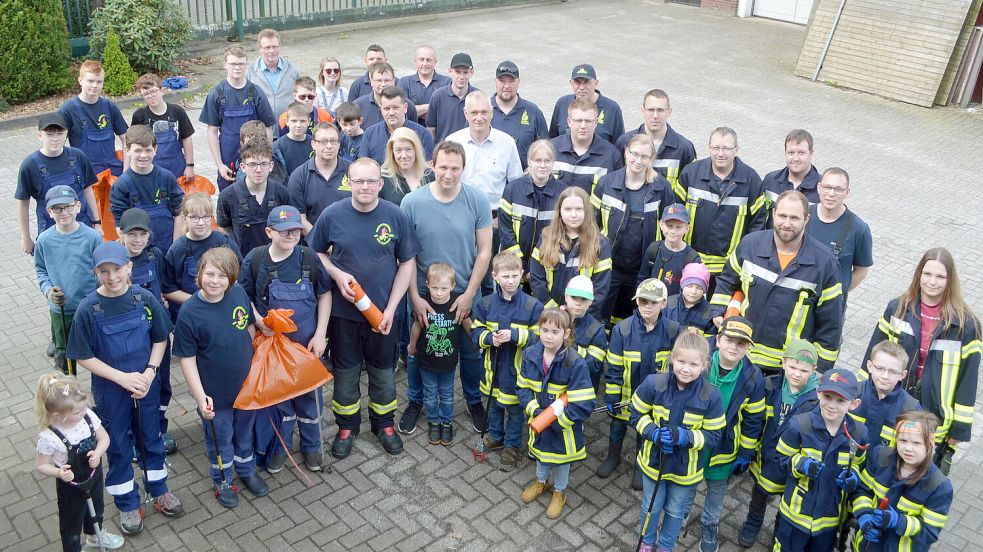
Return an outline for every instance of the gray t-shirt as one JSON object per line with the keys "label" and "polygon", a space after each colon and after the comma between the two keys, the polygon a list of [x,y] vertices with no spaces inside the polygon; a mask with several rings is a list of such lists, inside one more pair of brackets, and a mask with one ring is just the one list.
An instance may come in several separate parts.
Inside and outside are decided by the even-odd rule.
{"label": "gray t-shirt", "polygon": [[476,230],[492,226],[491,213],[486,194],[472,187],[462,183],[460,191],[452,202],[446,203],[437,200],[429,190],[436,182],[407,194],[401,204],[414,226],[417,238],[423,249],[417,256],[418,289],[424,290],[426,270],[433,262],[442,261],[450,263],[455,269],[456,281],[455,292],[462,293],[467,287],[477,254]]}

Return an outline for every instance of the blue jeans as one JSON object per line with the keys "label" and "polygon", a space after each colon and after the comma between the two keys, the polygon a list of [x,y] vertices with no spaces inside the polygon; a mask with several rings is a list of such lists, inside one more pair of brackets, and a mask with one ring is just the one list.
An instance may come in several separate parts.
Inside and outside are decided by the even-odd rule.
{"label": "blue jeans", "polygon": [[[215,417],[210,421],[202,419],[205,438],[205,446],[210,465],[210,477],[217,487],[224,481],[231,483],[233,465],[239,478],[247,478],[253,475],[255,466],[253,433],[255,421],[255,411],[228,408],[215,411]],[[216,444],[222,459],[220,472],[216,449]]]}
{"label": "blue jeans", "polygon": [[701,523],[708,525],[718,525],[728,486],[728,479],[716,480],[712,480],[704,479],[707,489],[705,498],[703,511],[701,517]]}
{"label": "blue jeans", "polygon": [[[523,412],[519,405],[502,405],[496,400],[492,400],[488,410],[489,425],[488,432],[495,441],[504,441],[504,447],[520,448],[522,443],[522,431],[524,420]],[[508,422],[504,420],[508,415]]]}
{"label": "blue jeans", "polygon": [[407,355],[407,351],[413,319],[412,303],[409,299],[409,294],[406,294],[401,304],[397,309],[393,326],[393,331],[398,332],[397,353],[400,356]]}
{"label": "blue jeans", "polygon": [[553,488],[557,491],[564,491],[567,487],[569,482],[569,478],[571,463],[559,464],[548,464],[538,461],[536,462],[536,473],[537,481],[544,483],[547,481],[551,472],[554,474],[554,483]]}
{"label": "blue jeans", "polygon": [[[483,373],[482,352],[474,346],[471,339],[466,332],[460,331],[457,345],[460,353],[460,377],[463,395],[467,405],[478,404],[482,403],[482,395],[479,389],[479,383]],[[418,363],[407,359],[407,401],[423,404],[423,383]],[[477,296],[475,301],[481,299]]]}
{"label": "blue jeans", "polygon": [[[423,403],[426,410],[428,423],[451,423],[453,418],[454,402],[454,371],[438,372],[420,368],[419,372],[422,378],[424,398]],[[415,356],[408,356],[407,362],[408,366],[411,358],[415,366],[417,364]]]}
{"label": "blue jeans", "polygon": [[[640,510],[640,529],[643,534],[642,542],[646,544],[655,544],[658,536],[658,549],[673,550],[686,515],[690,508],[695,497],[696,485],[683,486],[672,482],[663,480],[658,483],[647,475],[643,476],[643,492]],[[646,527],[646,520],[647,508],[658,485],[658,491],[652,504],[651,517]],[[664,511],[664,515],[659,532],[659,520]]]}

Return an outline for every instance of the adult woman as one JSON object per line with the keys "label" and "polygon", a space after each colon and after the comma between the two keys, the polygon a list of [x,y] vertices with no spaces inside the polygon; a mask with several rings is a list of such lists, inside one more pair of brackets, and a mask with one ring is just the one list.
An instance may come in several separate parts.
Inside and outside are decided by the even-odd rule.
{"label": "adult woman", "polygon": [[314,106],[327,110],[333,117],[337,107],[348,99],[348,88],[341,85],[341,64],[335,57],[326,57],[321,60],[317,77],[318,84]]}
{"label": "adult woman", "polygon": [[504,189],[499,207],[499,234],[502,251],[511,250],[521,257],[525,272],[529,271],[529,262],[534,246],[538,243],[543,231],[553,218],[553,210],[557,197],[566,185],[553,177],[552,172],[556,156],[556,150],[550,141],[543,139],[531,144],[528,151],[528,167],[523,176],[507,183]]}
{"label": "adult woman", "polygon": [[942,247],[928,250],[918,264],[908,289],[888,304],[872,335],[863,366],[867,365],[873,346],[887,338],[903,346],[910,358],[907,377],[902,383],[927,411],[934,413],[941,421],[936,434],[937,448],[934,461],[947,475],[956,443],[970,440],[981,348],[978,319],[963,299],[954,260],[950,252]]}
{"label": "adult woman", "polygon": [[405,195],[433,181],[434,177],[433,172],[427,165],[421,142],[417,134],[412,129],[401,127],[393,131],[386,147],[385,161],[380,169],[385,183],[379,197],[399,205]]}

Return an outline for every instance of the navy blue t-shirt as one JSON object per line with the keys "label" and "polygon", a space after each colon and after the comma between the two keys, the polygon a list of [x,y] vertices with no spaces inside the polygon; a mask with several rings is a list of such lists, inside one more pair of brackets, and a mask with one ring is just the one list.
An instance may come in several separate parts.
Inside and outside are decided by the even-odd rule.
{"label": "navy blue t-shirt", "polygon": [[[358,157],[371,157],[379,163],[384,163],[388,143],[391,135],[385,121],[376,124],[366,129],[362,135],[362,140],[358,150]],[[420,139],[424,154],[427,161],[432,159],[434,145],[433,138],[427,129],[408,119],[404,122],[404,127],[414,131]]]}
{"label": "navy blue t-shirt", "polygon": [[[595,135],[613,145],[625,131],[622,111],[620,105],[609,97],[604,96],[598,91],[598,97],[596,103],[598,109],[597,126],[595,130]],[[575,94],[569,94],[558,99],[554,107],[550,124],[550,137],[554,138],[569,133],[567,122],[569,107],[575,98]]]}
{"label": "navy blue t-shirt", "polygon": [[[165,288],[164,283],[165,261],[165,254],[158,248],[149,244],[139,255],[130,258],[134,270],[141,268],[151,263],[151,257],[150,252],[153,252],[153,260],[154,266],[150,267],[151,273],[151,277],[156,280],[161,289],[161,293],[168,293],[176,290],[176,288]],[[154,292],[152,285],[149,282],[140,286],[152,293]],[[162,296],[155,296],[157,299],[162,301]]]}
{"label": "navy blue t-shirt", "polygon": [[362,156],[360,153],[365,133],[363,133],[353,137],[350,137],[342,133],[340,136],[340,143],[339,158],[344,159],[350,162]]}
{"label": "navy blue t-shirt", "polygon": [[[278,206],[289,204],[289,194],[286,187],[268,179],[265,192],[261,204],[257,202],[256,197],[249,191],[245,182],[237,182],[221,191],[219,195],[217,213],[217,223],[221,228],[232,228],[231,234],[240,250],[248,253],[253,247],[269,244],[270,240],[265,233],[266,223],[269,213]],[[246,211],[241,213],[241,206],[237,192],[243,192],[246,197]],[[269,199],[273,200],[274,206],[270,207]],[[251,227],[247,231],[246,224]]]}
{"label": "navy blue t-shirt", "polygon": [[[258,279],[262,280],[269,271],[267,264],[263,260],[265,248],[256,248],[247,254],[240,270],[238,280],[239,285],[244,289],[260,315],[265,317],[268,311],[267,297],[266,290],[256,290],[257,281],[253,279],[253,264],[262,263],[257,274]],[[290,256],[281,261],[273,263],[276,268],[278,277],[281,281],[299,283],[302,275],[302,246],[296,246]],[[316,262],[314,268],[316,274],[312,273],[311,278],[314,288],[315,297],[319,297],[333,288],[333,283],[319,259],[315,257]]]}
{"label": "navy blue t-shirt", "polygon": [[[190,293],[197,291],[197,285],[192,289],[185,289],[182,283],[185,260],[189,256],[198,260],[208,250],[214,247],[226,246],[230,248],[241,261],[242,256],[236,244],[227,236],[220,232],[212,231],[209,236],[201,240],[189,240],[186,235],[179,238],[172,245],[165,256],[165,267],[163,288],[173,291],[181,290]],[[193,280],[197,273],[192,275]]]}
{"label": "navy blue t-shirt", "polygon": [[[87,359],[95,357],[95,334],[93,301],[86,298],[80,304],[74,316],[67,346],[67,357],[73,359]],[[150,292],[140,288],[135,289],[141,296],[144,308],[149,310],[149,316],[144,315],[144,319],[150,328],[150,336],[152,343],[164,342],[172,329],[170,318],[160,302]],[[96,301],[107,318],[130,312],[135,308],[136,299],[132,288],[128,288],[124,293],[116,297],[107,297],[97,293]]]}
{"label": "navy blue t-shirt", "polygon": [[806,228],[806,233],[828,247],[833,251],[846,223],[851,224],[842,243],[842,248],[838,253],[834,251],[839,265],[839,279],[841,283],[845,305],[852,280],[853,266],[868,267],[873,266],[872,245],[872,235],[868,225],[861,219],[854,214],[849,216],[852,212],[848,209],[835,221],[831,223],[825,223],[818,218],[816,206],[812,206],[810,218]]}
{"label": "navy blue t-shirt", "polygon": [[100,96],[94,104],[88,104],[77,97],[73,97],[62,104],[58,111],[65,119],[68,126],[68,138],[70,146],[79,148],[83,137],[82,129],[83,123],[83,117],[97,128],[102,129],[108,126],[112,129],[113,134],[117,136],[123,135],[128,131],[128,126],[118,106],[113,102]]}
{"label": "navy blue t-shirt", "polygon": [[[373,94],[367,94],[353,101],[360,109],[363,120],[361,127],[366,129],[384,120],[381,113],[381,108],[376,101]],[[407,102],[406,120],[411,121],[416,121],[418,116],[415,104]]]}
{"label": "navy blue t-shirt", "polygon": [[253,353],[252,339],[247,328],[254,322],[250,302],[244,290],[234,283],[218,303],[209,303],[201,297],[201,292],[195,293],[182,305],[175,329],[172,352],[175,357],[184,358],[195,357],[200,379],[205,393],[212,398],[214,410],[231,408],[250,369]]}
{"label": "navy blue t-shirt", "polygon": [[183,189],[179,186],[174,175],[168,171],[154,165],[148,174],[140,174],[129,168],[123,172],[113,185],[110,192],[110,209],[114,217],[118,221],[124,212],[131,207],[130,191],[136,191],[140,206],[147,206],[160,203],[165,200],[164,195],[166,193],[166,201],[172,216],[179,216],[181,212],[181,207],[184,197]]}
{"label": "navy blue t-shirt", "polygon": [[[398,264],[414,258],[421,249],[410,220],[400,207],[380,199],[376,208],[367,213],[357,212],[350,201],[339,201],[326,209],[308,236],[308,243],[317,252],[325,252],[332,246],[331,260],[334,265],[353,276],[361,286],[369,298],[380,310],[384,310],[388,304]],[[360,322],[364,318],[354,305],[343,297],[338,289],[333,289],[332,316]]]}
{"label": "navy blue t-shirt", "polygon": [[677,252],[672,251],[665,246],[664,241],[651,242],[643,258],[638,278],[638,283],[649,278],[658,278],[666,285],[669,296],[680,293],[680,283],[682,271],[686,264],[700,261],[699,254],[686,243],[682,250]]}
{"label": "navy blue t-shirt", "polygon": [[490,99],[493,110],[492,127],[507,133],[515,140],[521,164],[524,170],[528,165],[528,148],[535,140],[548,138],[549,130],[543,113],[539,107],[531,102],[520,97],[510,112],[506,115],[498,106],[494,94]]}
{"label": "navy blue t-shirt", "polygon": [[[435,72],[429,85],[425,86],[421,81],[418,73],[402,77],[397,81],[397,86],[404,91],[407,100],[415,105],[429,104],[431,98],[434,91],[444,86],[451,84],[452,80],[449,76],[439,74]],[[425,117],[419,117],[416,122],[422,125],[425,125]]]}
{"label": "navy blue t-shirt", "polygon": [[347,171],[349,161],[339,158],[335,169],[326,182],[316,168],[316,159],[311,159],[292,173],[287,185],[291,205],[297,208],[300,213],[306,215],[308,221],[313,225],[317,220],[324,209],[337,201],[351,197],[351,189],[348,184]]}
{"label": "navy blue t-shirt", "polygon": [[468,90],[463,97],[458,97],[454,92],[450,84],[435,90],[431,97],[426,120],[426,127],[435,129],[435,143],[439,143],[452,133],[468,126],[464,113],[464,98],[473,91],[478,90],[476,87],[469,85]]}
{"label": "navy blue t-shirt", "polygon": [[[227,80],[223,80],[209,92],[199,115],[199,121],[211,126],[221,127],[223,117],[218,94],[219,87],[225,95],[225,106],[232,105],[236,106],[250,104],[255,105],[256,114],[253,120],[260,120],[266,127],[271,127],[277,123],[277,119],[265,94],[259,87],[247,81],[242,88],[234,88]],[[250,99],[250,89],[253,95]]]}
{"label": "navy blue t-shirt", "polygon": [[83,152],[77,148],[65,147],[58,157],[48,157],[37,150],[27,156],[21,164],[18,175],[14,198],[20,200],[35,199],[38,228],[38,234],[55,224],[46,211],[44,194],[42,192],[43,179],[38,164],[43,164],[49,177],[55,177],[70,171],[70,158],[74,158],[74,171],[77,175],[69,185],[76,191],[82,206],[77,220],[91,226],[92,217],[83,194],[84,189],[96,183],[97,179],[90,162]]}
{"label": "navy blue t-shirt", "polygon": [[304,139],[298,141],[291,138],[287,135],[283,135],[274,142],[274,155],[279,154],[288,175],[292,173],[295,169],[307,162],[313,155],[313,150],[311,144],[311,136],[305,134]]}

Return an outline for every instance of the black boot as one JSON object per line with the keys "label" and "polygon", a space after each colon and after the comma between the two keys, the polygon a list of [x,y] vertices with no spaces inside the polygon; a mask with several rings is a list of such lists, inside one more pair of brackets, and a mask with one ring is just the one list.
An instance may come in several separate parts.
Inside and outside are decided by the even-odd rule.
{"label": "black boot", "polygon": [[642,471],[636,463],[634,470],[632,479],[631,484],[632,489],[637,490],[642,490]]}
{"label": "black boot", "polygon": [[617,468],[621,461],[621,456],[623,444],[623,441],[615,442],[610,440],[607,457],[600,465],[595,472],[598,477],[603,478],[608,478]]}

